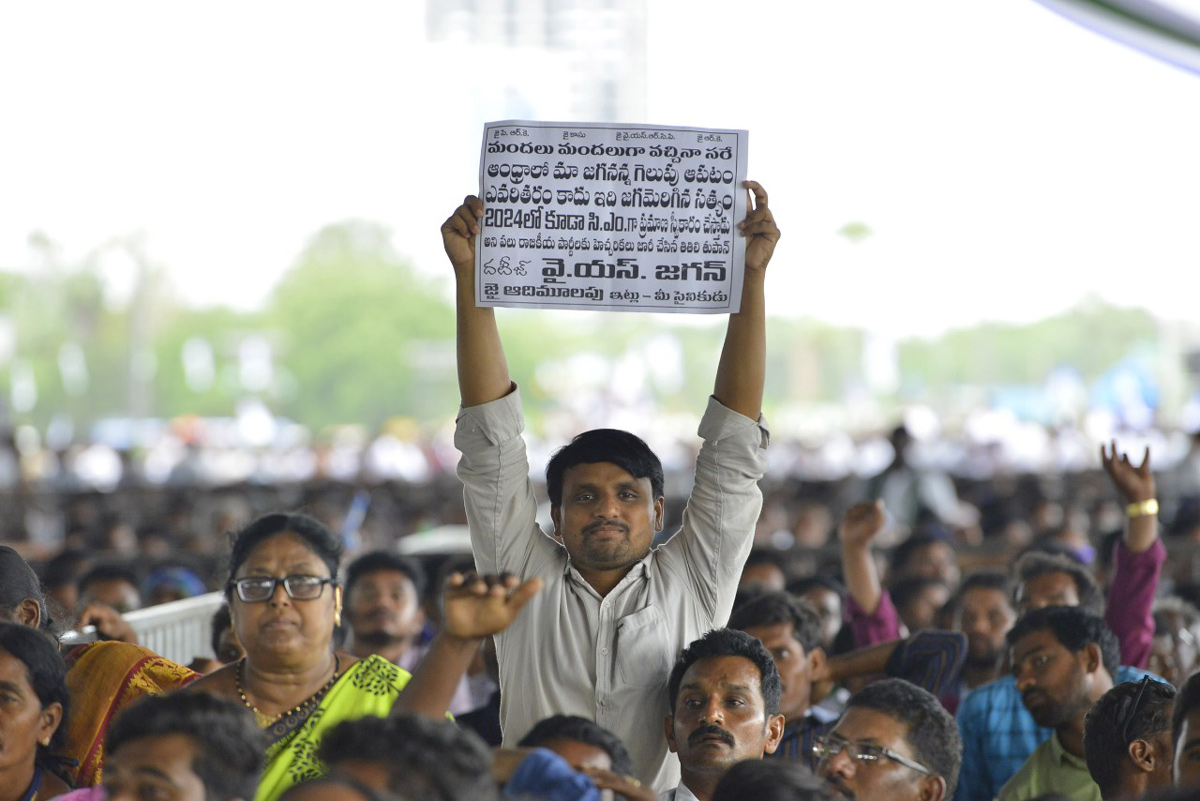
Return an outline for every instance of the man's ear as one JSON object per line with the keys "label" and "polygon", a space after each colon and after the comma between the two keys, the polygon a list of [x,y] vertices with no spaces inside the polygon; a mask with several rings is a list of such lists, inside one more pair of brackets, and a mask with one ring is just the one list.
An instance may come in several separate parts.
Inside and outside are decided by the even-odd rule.
{"label": "man's ear", "polygon": [[655,532],[661,532],[665,524],[665,497],[659,496],[655,501],[654,507],[655,509],[655,521],[654,528]]}
{"label": "man's ear", "polygon": [[667,715],[664,719],[664,733],[668,746],[670,753],[677,753],[673,727],[673,715]]}
{"label": "man's ear", "polygon": [[553,539],[561,543],[563,542],[561,531],[561,508],[557,505],[551,505],[551,517],[554,528],[552,535]]}
{"label": "man's ear", "polygon": [[1153,744],[1144,739],[1138,738],[1129,743],[1127,747],[1127,752],[1136,769],[1146,773],[1154,773],[1157,767],[1165,756],[1159,753]]}
{"label": "man's ear", "polygon": [[765,742],[764,752],[767,754],[774,754],[781,741],[784,732],[785,724],[785,720],[784,716],[780,714],[768,716],[767,727],[767,736]]}
{"label": "man's ear", "polygon": [[923,776],[919,783],[919,792],[918,797],[923,801],[945,801],[947,787],[946,781],[941,775],[935,775],[931,776]]}
{"label": "man's ear", "polygon": [[826,661],[826,656],[823,647],[816,647],[811,650],[808,655],[808,672],[811,681],[813,676],[818,676],[823,673]]}
{"label": "man's ear", "polygon": [[42,612],[41,607],[37,601],[30,597],[26,597],[19,603],[14,611],[14,621],[35,628],[40,628],[41,618]]}
{"label": "man's ear", "polygon": [[1104,667],[1101,649],[1097,643],[1088,643],[1084,646],[1083,653],[1083,665],[1087,673],[1093,673]]}

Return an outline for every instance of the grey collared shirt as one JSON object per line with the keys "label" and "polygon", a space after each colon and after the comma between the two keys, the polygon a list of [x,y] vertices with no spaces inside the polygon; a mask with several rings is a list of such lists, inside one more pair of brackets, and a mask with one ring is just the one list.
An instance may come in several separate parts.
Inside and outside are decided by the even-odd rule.
{"label": "grey collared shirt", "polygon": [[750,550],[762,500],[757,483],[765,469],[765,449],[770,439],[765,421],[745,418],[711,398],[698,430],[704,441],[698,456],[693,489],[679,531],[665,544],[652,550],[603,599],[573,568],[564,547],[540,530],[525,445],[519,391],[515,390],[502,399],[461,410],[454,440],[462,455],[459,466],[476,563],[482,573],[512,572],[524,578],[541,577],[546,585],[510,628],[497,637],[504,745],[513,745],[540,720],[555,714],[581,715],[616,733],[632,755],[638,778],[662,792],[678,785],[678,758],[668,753],[663,720],[669,712],[666,685],[678,652],[703,633],[726,624],[742,567]]}

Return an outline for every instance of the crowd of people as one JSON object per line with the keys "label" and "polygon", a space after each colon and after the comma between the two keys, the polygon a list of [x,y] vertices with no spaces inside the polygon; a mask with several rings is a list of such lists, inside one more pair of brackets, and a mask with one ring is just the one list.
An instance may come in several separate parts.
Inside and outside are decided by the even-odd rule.
{"label": "crowd of people", "polygon": [[[894,432],[891,461],[870,480],[808,488],[766,478],[770,432],[761,410],[766,364],[764,297],[767,269],[779,236],[763,187],[746,182],[745,269],[740,310],[730,317],[689,480],[674,482],[646,441],[617,428],[587,430],[553,453],[545,468],[546,510],[526,450],[520,392],[508,373],[494,312],[474,305],[474,246],[484,207],[469,196],[441,228],[457,287],[458,374],[462,405],[456,426],[457,476],[452,487],[429,478],[416,498],[324,484],[311,494],[255,483],[226,496],[208,489],[155,498],[154,524],[88,503],[61,512],[68,524],[58,548],[0,547],[0,801],[142,799],[275,801],[279,799],[602,799],[701,801],[856,798],[900,801],[1185,798],[1200,791],[1200,615],[1190,562],[1190,533],[1161,526],[1164,506],[1177,519],[1191,501],[1185,481],[1163,494],[1147,451],[1132,458],[1114,442],[1100,447],[1100,470],[1066,491],[961,484],[911,462],[904,430]],[[197,594],[222,590],[226,603],[213,618],[211,653],[185,667],[139,646],[125,613]],[[412,532],[380,525],[391,514],[413,521],[416,508],[469,527],[472,553],[431,562],[400,555],[394,543]],[[99,640],[81,643],[62,634],[94,625]],[[675,506],[674,484],[687,487],[687,503]]]}

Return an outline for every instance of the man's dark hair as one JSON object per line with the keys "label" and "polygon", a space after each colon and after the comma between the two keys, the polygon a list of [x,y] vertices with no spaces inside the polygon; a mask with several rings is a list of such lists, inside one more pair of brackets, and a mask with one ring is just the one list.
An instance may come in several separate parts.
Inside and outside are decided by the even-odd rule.
{"label": "man's dark hair", "polygon": [[1061,645],[1073,653],[1077,653],[1093,643],[1099,647],[1104,667],[1111,677],[1116,677],[1120,664],[1120,650],[1117,638],[1102,618],[1080,607],[1057,606],[1031,610],[1022,615],[1006,635],[1007,644],[1011,649],[1022,637],[1043,630],[1050,630]]}
{"label": "man's dark hair", "polygon": [[778,715],[781,690],[781,683],[778,671],[770,654],[759,640],[742,631],[729,628],[713,629],[690,644],[682,651],[671,672],[668,685],[670,711],[674,716],[677,698],[684,674],[695,663],[703,659],[730,656],[744,657],[754,663],[759,671],[766,715]]}
{"label": "man's dark hair", "polygon": [[961,598],[968,590],[977,589],[987,589],[999,591],[1011,602],[1011,585],[1009,577],[1004,572],[991,570],[984,570],[971,573],[964,578],[959,585],[958,593]]}
{"label": "man's dark hair", "polygon": [[213,652],[217,659],[220,660],[220,642],[222,634],[226,631],[232,628],[232,619],[230,610],[228,604],[221,604],[214,612],[210,620],[210,644]]}
{"label": "man's dark hair", "polygon": [[93,558],[87,551],[67,549],[61,552],[47,561],[43,569],[43,582],[48,587],[54,587],[59,585],[68,584],[78,585],[78,581],[87,571],[93,563]]}
{"label": "man's dark hair", "polygon": [[664,475],[660,460],[640,438],[629,432],[617,429],[595,429],[578,434],[572,441],[555,452],[547,465],[546,472],[547,493],[553,506],[561,506],[563,477],[567,470],[575,465],[608,462],[618,466],[635,478],[650,478],[654,500],[664,496]]}
{"label": "man's dark hair", "polygon": [[146,697],[122,712],[108,729],[104,746],[109,756],[133,740],[177,734],[188,736],[197,748],[191,769],[203,783],[208,801],[225,801],[236,798],[253,799],[262,773],[266,744],[263,731],[258,728],[248,710],[236,702],[204,693],[176,693]]}
{"label": "man's dark hair", "polygon": [[1074,558],[1060,554],[1051,554],[1039,551],[1029,551],[1014,564],[1013,597],[1014,609],[1020,604],[1017,595],[1026,583],[1035,578],[1052,573],[1064,573],[1070,576],[1076,586],[1080,607],[1098,616],[1104,613],[1104,595],[1092,574],[1084,565]]}
{"label": "man's dark hair", "polygon": [[521,747],[537,747],[548,741],[559,739],[574,740],[600,748],[610,756],[613,773],[625,776],[632,776],[635,772],[632,760],[624,744],[616,735],[592,721],[580,716],[557,714],[539,721],[517,744]]}
{"label": "man's dark hair", "polygon": [[931,693],[903,679],[888,678],[873,682],[849,698],[846,707],[847,712],[853,708],[869,709],[885,714],[906,727],[905,738],[913,750],[915,760],[944,778],[947,784],[945,798],[953,798],[962,758],[962,742],[955,720]]}
{"label": "man's dark hair", "polygon": [[1200,706],[1200,671],[1192,674],[1183,682],[1175,699],[1171,722],[1172,742],[1177,745],[1184,720],[1189,712]]}
{"label": "man's dark hair", "polygon": [[780,759],[747,759],[736,763],[727,770],[716,786],[711,801],[745,801],[750,798],[756,801],[831,801],[834,797],[829,785],[812,774],[803,763]]}
{"label": "man's dark hair", "polygon": [[824,588],[843,598],[848,594],[845,585],[835,577],[823,574],[819,574],[793,580],[787,584],[787,591],[796,596],[801,596],[815,588]]}
{"label": "man's dark hair", "polygon": [[135,589],[139,589],[139,578],[134,570],[124,565],[110,563],[97,565],[91,569],[80,578],[78,584],[79,591],[83,593],[90,584],[100,581],[123,581],[132,585]]}
{"label": "man's dark hair", "polygon": [[1171,714],[1176,692],[1171,685],[1147,677],[1148,681],[1124,682],[1113,687],[1097,700],[1085,716],[1083,742],[1087,767],[1093,779],[1099,787],[1104,798],[1111,798],[1117,795],[1121,766],[1128,763],[1128,744],[1139,739],[1148,740],[1170,730]]}
{"label": "man's dark hair", "polygon": [[917,599],[922,591],[929,587],[941,587],[946,589],[948,599],[950,592],[949,586],[943,580],[932,577],[910,576],[898,581],[890,590],[891,599],[896,609],[903,610],[912,602]]}
{"label": "man's dark hair", "polygon": [[323,737],[318,752],[320,760],[333,771],[338,762],[353,760],[374,762],[387,769],[389,790],[404,798],[419,798],[425,801],[456,801],[460,799],[497,799],[497,793],[491,770],[491,752],[481,739],[472,732],[461,729],[451,721],[430,719],[414,715],[392,715],[387,717],[368,716],[339,724]]}
{"label": "man's dark hair", "polygon": [[345,582],[345,594],[348,596],[359,579],[368,574],[381,571],[399,572],[406,576],[413,584],[418,602],[423,599],[426,590],[427,578],[423,566],[414,559],[386,551],[371,551],[352,561],[347,568]]}
{"label": "man's dark hair", "polygon": [[919,549],[935,544],[945,544],[953,550],[953,541],[946,536],[930,531],[920,533],[914,533],[896,546],[891,553],[889,561],[889,572],[895,575],[901,575]]}
{"label": "man's dark hair", "polygon": [[822,646],[820,618],[810,604],[785,592],[764,592],[752,598],[733,611],[727,627],[743,631],[749,628],[787,623],[793,626],[793,635],[807,653]]}

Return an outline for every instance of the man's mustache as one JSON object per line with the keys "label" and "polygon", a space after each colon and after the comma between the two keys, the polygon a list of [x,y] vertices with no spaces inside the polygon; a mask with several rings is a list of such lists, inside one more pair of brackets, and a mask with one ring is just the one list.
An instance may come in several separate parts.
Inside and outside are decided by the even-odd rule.
{"label": "man's mustache", "polygon": [[716,736],[723,742],[731,747],[735,745],[735,740],[732,734],[718,726],[714,724],[708,724],[697,729],[690,734],[688,739],[689,745],[695,745],[701,740],[707,737]]}
{"label": "man's mustache", "polygon": [[589,534],[600,528],[618,528],[627,534],[630,528],[626,525],[617,521],[609,521],[601,520],[583,527],[583,534]]}
{"label": "man's mustache", "polygon": [[854,792],[847,787],[837,775],[828,775],[825,780],[831,786],[843,797],[852,801],[857,798]]}

